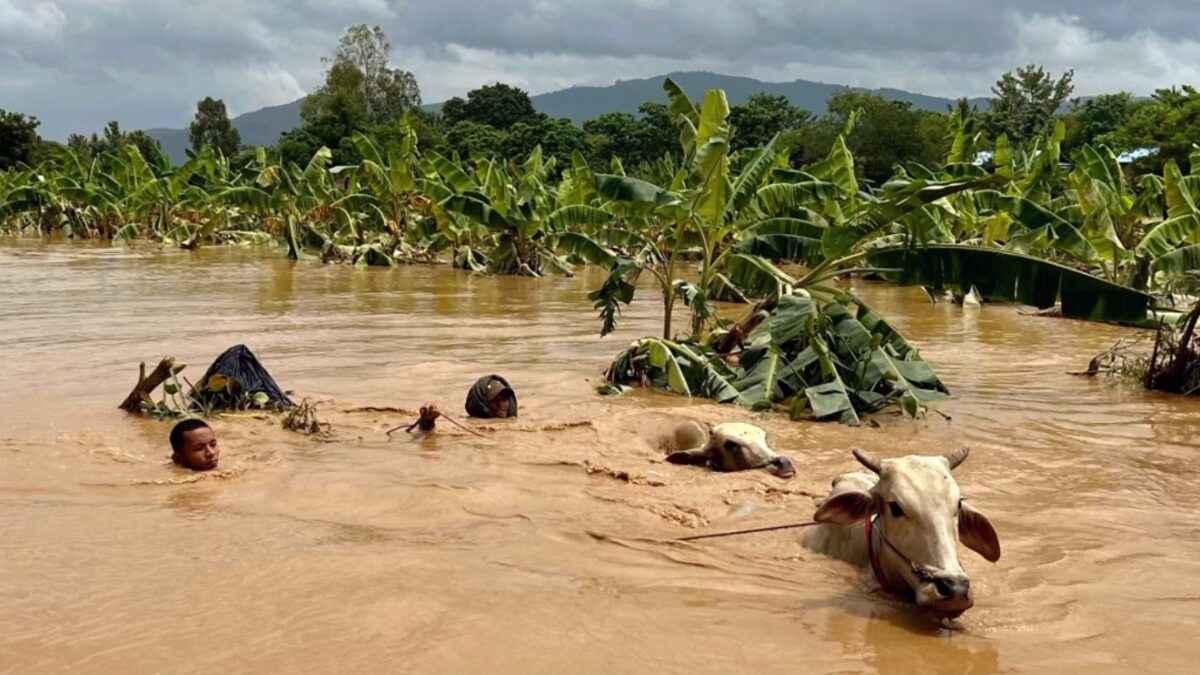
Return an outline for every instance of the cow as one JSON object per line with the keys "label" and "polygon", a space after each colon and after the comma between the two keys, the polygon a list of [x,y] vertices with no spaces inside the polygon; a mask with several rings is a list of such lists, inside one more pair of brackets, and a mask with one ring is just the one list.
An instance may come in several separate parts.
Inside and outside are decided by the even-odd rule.
{"label": "cow", "polygon": [[790,459],[777,453],[768,446],[765,431],[753,425],[742,423],[725,423],[707,428],[694,421],[687,421],[677,426],[673,434],[672,445],[675,451],[667,456],[666,461],[679,464],[705,465],[716,471],[739,471],[749,469],[764,468],[777,477],[788,479],[795,475],[794,465]]}
{"label": "cow", "polygon": [[969,456],[969,447],[939,456],[909,456],[880,460],[857,448],[852,454],[871,473],[857,472],[842,474],[833,481],[831,493],[819,506],[813,518],[817,525],[807,529],[802,541],[807,548],[855,564],[871,567],[879,584],[889,592],[915,600],[916,604],[943,618],[956,618],[975,604],[969,580],[957,558],[956,539],[992,563],[1002,555],[997,534],[989,520],[965,501],[951,472]]}

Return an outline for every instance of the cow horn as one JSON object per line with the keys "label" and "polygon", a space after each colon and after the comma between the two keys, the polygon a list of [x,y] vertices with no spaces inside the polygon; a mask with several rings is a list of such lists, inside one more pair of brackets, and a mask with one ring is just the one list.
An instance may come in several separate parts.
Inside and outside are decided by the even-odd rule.
{"label": "cow horn", "polygon": [[857,460],[863,465],[877,475],[882,473],[881,472],[880,462],[866,451],[861,449],[855,448],[851,452]]}
{"label": "cow horn", "polygon": [[946,453],[944,455],[948,463],[951,470],[953,470],[963,462],[966,460],[970,453],[970,447],[965,446],[957,450]]}

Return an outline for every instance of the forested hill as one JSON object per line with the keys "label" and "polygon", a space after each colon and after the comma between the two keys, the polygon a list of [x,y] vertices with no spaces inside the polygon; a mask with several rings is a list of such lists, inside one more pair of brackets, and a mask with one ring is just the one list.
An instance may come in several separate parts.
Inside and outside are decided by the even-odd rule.
{"label": "forested hill", "polygon": [[[538,111],[553,117],[567,117],[577,124],[606,112],[617,111],[635,113],[643,102],[664,100],[662,84],[667,75],[620,81],[608,86],[580,86],[533,96],[531,100]],[[793,105],[821,114],[826,111],[826,103],[832,94],[848,87],[802,80],[778,83],[708,72],[682,72],[669,74],[685,90],[698,96],[709,89],[724,89],[731,105],[743,103],[753,94],[760,92],[786,96]],[[300,99],[293,102],[249,112],[233,118],[232,122],[241,134],[241,143],[248,145],[272,145],[277,142],[280,134],[300,125]],[[945,113],[954,100],[887,88],[869,90],[887,99],[909,101],[916,108]],[[187,129],[147,129],[148,134],[160,142],[163,150],[177,163],[186,159],[185,149],[188,145]],[[987,106],[987,99],[974,99],[970,102],[984,110]],[[426,105],[431,110],[439,110],[441,103]]]}
{"label": "forested hill", "polygon": [[[574,87],[531,97],[537,110],[553,117],[567,117],[577,124],[605,112],[616,111],[636,113],[639,105],[646,101],[664,101],[662,84],[667,75],[649,78],[619,81],[612,85],[600,87]],[[706,72],[679,72],[668,75],[687,92],[695,92],[695,97],[710,89],[724,89],[731,105],[745,102],[752,94],[763,92],[787,97],[792,105],[820,114],[826,113],[826,105],[832,93],[848,88],[844,85],[829,84],[800,80],[789,82],[767,82],[750,78]],[[913,107],[945,113],[954,102],[950,99],[923,95],[895,89],[870,90],[887,99],[913,102]],[[986,108],[987,99],[971,100],[982,109]]]}

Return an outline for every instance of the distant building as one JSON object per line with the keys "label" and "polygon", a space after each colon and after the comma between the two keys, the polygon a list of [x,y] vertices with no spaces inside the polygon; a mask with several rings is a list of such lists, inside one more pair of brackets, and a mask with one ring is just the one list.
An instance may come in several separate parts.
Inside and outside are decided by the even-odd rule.
{"label": "distant building", "polygon": [[344,176],[340,174],[359,168],[358,165],[338,165],[330,168],[329,171],[336,185],[342,189],[348,189],[350,176],[353,175],[348,173]]}
{"label": "distant building", "polygon": [[1117,158],[1118,163],[1122,165],[1129,165],[1141,159],[1157,155],[1161,150],[1156,147],[1140,147],[1121,153]]}

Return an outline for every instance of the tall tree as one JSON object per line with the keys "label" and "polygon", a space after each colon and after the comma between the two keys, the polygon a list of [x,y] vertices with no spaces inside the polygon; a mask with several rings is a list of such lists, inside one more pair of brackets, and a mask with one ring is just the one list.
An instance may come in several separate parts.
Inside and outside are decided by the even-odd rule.
{"label": "tall tree", "polygon": [[1063,118],[1066,128],[1066,137],[1063,143],[1065,152],[1069,152],[1084,145],[1093,144],[1104,144],[1117,151],[1125,150],[1117,132],[1127,123],[1136,106],[1131,95],[1127,91],[1113,94],[1104,94],[1082,101],[1077,99],[1074,103],[1072,111]]}
{"label": "tall tree", "polygon": [[537,146],[541,146],[545,157],[557,159],[556,172],[570,166],[571,154],[576,151],[584,153],[588,148],[585,132],[576,126],[567,118],[553,118],[543,115],[515,123],[508,131],[504,146],[505,155],[512,160],[521,160],[528,156]]}
{"label": "tall tree", "polygon": [[279,147],[282,157],[303,166],[320,147],[327,147],[333,151],[333,164],[355,164],[358,160],[358,154],[350,140],[355,131],[364,131],[369,127],[366,111],[366,104],[361,94],[363,74],[353,63],[340,62],[333,65],[327,74],[321,95],[312,95],[305,99],[301,106],[302,125],[284,134],[280,140]]}
{"label": "tall tree", "polygon": [[189,138],[193,150],[198,151],[205,145],[210,145],[220,150],[226,158],[235,158],[240,142],[240,134],[230,121],[223,100],[207,97],[197,103],[197,111],[189,129]]}
{"label": "tall tree", "polygon": [[36,130],[40,123],[36,117],[28,116],[18,112],[11,112],[0,109],[0,170],[9,169],[19,164],[32,165],[41,145],[41,140]]}
{"label": "tall tree", "polygon": [[1032,64],[1006,73],[993,85],[987,122],[992,135],[1006,134],[1010,143],[1023,144],[1039,137],[1047,125],[1073,91],[1073,70],[1069,70],[1055,79],[1041,67]]}
{"label": "tall tree", "polygon": [[461,112],[452,110],[452,114],[459,115],[454,121],[466,120],[489,125],[504,132],[518,122],[534,122],[538,115],[527,92],[515,87],[500,82],[478,88],[469,92],[467,100],[461,107]]}
{"label": "tall tree", "polygon": [[813,116],[809,111],[793,106],[785,96],[760,93],[752,94],[747,103],[733,106],[730,111],[729,120],[735,131],[732,145],[735,150],[766,145],[775,134],[798,129],[811,120]]}
{"label": "tall tree", "polygon": [[804,165],[824,159],[852,114],[859,114],[846,143],[854,158],[857,171],[865,178],[880,185],[892,176],[896,165],[914,161],[933,165],[942,159],[946,129],[944,115],[911,109],[911,102],[888,100],[876,94],[844,90],[831,96],[828,115],[806,126],[801,136],[799,159]]}
{"label": "tall tree", "polygon": [[405,111],[419,106],[421,102],[419,87],[412,72],[390,67],[391,44],[380,26],[369,27],[363,23],[350,27],[341,39],[333,57],[322,60],[329,66],[326,85],[311,95],[316,98],[330,94],[329,76],[336,68],[351,65],[363,75],[357,85],[368,124],[382,124],[398,120]]}
{"label": "tall tree", "polygon": [[621,158],[622,162],[628,165],[633,165],[644,159],[644,148],[641,136],[641,123],[635,116],[624,112],[607,112],[583,123],[583,130],[586,134],[590,154],[599,166],[603,166],[614,156]]}
{"label": "tall tree", "polygon": [[447,127],[451,127],[465,119],[466,113],[465,108],[466,102],[462,97],[455,96],[445,101],[442,105],[440,112],[443,122]]}
{"label": "tall tree", "polygon": [[125,145],[134,145],[145,159],[156,164],[162,154],[159,142],[140,129],[129,132],[121,131],[118,121],[112,120],[104,128],[102,134],[93,133],[89,138],[79,134],[71,134],[68,138],[67,147],[86,157],[100,157],[106,154],[115,154],[120,152]]}
{"label": "tall tree", "polygon": [[489,125],[467,120],[463,120],[452,126],[447,134],[446,139],[448,146],[462,157],[467,158],[475,154],[487,157],[501,155],[507,139],[505,133],[500,131]]}
{"label": "tall tree", "polygon": [[678,129],[672,120],[669,110],[665,104],[658,102],[647,102],[638,107],[641,115],[639,133],[643,155],[648,159],[658,159],[669,153],[678,159],[682,159],[682,150]]}
{"label": "tall tree", "polygon": [[[1150,101],[1135,104],[1126,122],[1117,133],[1118,144],[1125,148],[1148,147],[1157,148],[1158,153],[1137,164],[1141,170],[1160,171],[1166,160],[1174,160],[1181,166],[1189,166],[1191,155],[1200,136],[1200,91],[1188,84],[1180,88],[1160,89],[1153,94]],[[1200,167],[1192,167],[1191,171],[1196,172]]]}

